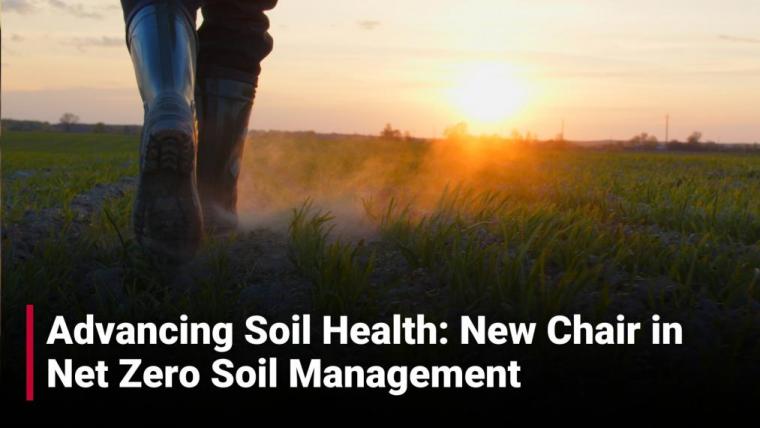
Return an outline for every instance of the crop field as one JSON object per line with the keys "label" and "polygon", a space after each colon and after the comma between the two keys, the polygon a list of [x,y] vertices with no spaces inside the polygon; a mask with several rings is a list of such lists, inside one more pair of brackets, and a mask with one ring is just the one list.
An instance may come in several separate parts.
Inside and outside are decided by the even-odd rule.
{"label": "crop field", "polygon": [[[237,318],[253,312],[273,316],[302,312],[378,318],[395,314],[425,313],[433,318],[448,319],[462,313],[494,314],[506,319],[544,319],[558,313],[580,313],[592,319],[609,319],[618,314],[640,319],[654,313],[689,324],[688,352],[696,348],[729,357],[739,364],[758,360],[760,347],[760,157],[750,155],[607,152],[588,150],[552,150],[483,139],[455,141],[390,141],[367,137],[330,137],[307,133],[255,133],[246,150],[239,205],[244,231],[225,239],[208,238],[196,260],[185,266],[162,265],[143,253],[135,243],[129,225],[137,168],[137,137],[109,135],[20,132],[2,136],[3,266],[3,300],[6,308],[34,302],[42,312],[72,314],[96,313],[113,319],[174,318],[185,312],[211,320]],[[4,325],[21,323],[21,314],[3,311]]]}

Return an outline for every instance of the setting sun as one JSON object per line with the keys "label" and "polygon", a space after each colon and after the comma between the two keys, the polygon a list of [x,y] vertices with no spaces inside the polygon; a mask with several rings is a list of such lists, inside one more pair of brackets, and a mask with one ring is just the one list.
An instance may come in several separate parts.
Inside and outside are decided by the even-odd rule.
{"label": "setting sun", "polygon": [[462,75],[457,86],[452,89],[450,98],[453,105],[465,119],[483,122],[495,122],[504,120],[515,114],[524,107],[528,96],[528,91],[526,83],[520,80],[508,66],[497,64],[484,64],[466,70]]}

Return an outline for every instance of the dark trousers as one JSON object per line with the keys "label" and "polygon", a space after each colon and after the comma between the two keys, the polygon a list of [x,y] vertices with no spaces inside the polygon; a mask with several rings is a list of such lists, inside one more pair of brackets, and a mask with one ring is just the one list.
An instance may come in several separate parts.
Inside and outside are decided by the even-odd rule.
{"label": "dark trousers", "polygon": [[173,2],[184,8],[188,18],[194,28],[197,11],[200,7],[204,20],[198,32],[198,79],[206,77],[223,78],[243,81],[255,84],[260,72],[260,62],[272,51],[273,41],[268,32],[269,21],[264,12],[274,7],[278,0],[121,0],[126,24],[129,25],[130,18],[142,7],[149,4],[164,2]]}

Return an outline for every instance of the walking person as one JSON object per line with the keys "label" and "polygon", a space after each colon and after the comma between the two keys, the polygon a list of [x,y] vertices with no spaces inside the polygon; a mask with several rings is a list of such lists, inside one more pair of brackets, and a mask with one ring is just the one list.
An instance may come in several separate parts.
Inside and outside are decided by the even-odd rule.
{"label": "walking person", "polygon": [[[272,51],[272,39],[268,33],[269,22],[264,12],[273,8],[278,0],[122,0],[127,42],[144,108],[144,121],[140,147],[140,173],[133,214],[133,227],[138,242],[150,252],[178,261],[190,260],[198,249],[203,233],[226,234],[237,229],[237,183],[250,114],[256,91],[261,61]],[[196,14],[200,8],[204,22],[196,32]]]}

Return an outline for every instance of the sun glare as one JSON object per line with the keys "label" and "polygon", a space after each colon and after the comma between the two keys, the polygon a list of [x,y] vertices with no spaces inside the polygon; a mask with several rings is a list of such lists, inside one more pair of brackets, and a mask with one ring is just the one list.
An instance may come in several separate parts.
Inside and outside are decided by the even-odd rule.
{"label": "sun glare", "polygon": [[454,107],[468,120],[492,123],[507,119],[519,112],[525,105],[528,95],[527,85],[508,66],[500,64],[484,64],[469,69],[462,73],[457,86],[451,90],[451,101]]}

